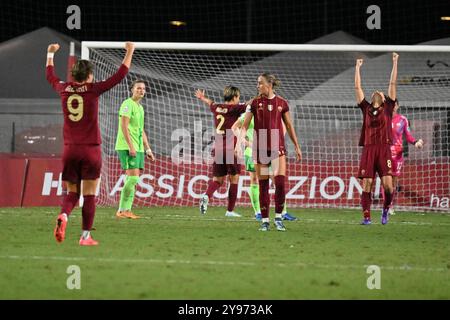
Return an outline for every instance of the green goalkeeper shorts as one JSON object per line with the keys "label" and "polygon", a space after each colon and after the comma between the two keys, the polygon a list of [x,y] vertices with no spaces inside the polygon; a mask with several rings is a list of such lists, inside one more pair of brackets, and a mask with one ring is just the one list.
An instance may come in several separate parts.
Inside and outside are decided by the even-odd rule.
{"label": "green goalkeeper shorts", "polygon": [[122,170],[135,169],[144,169],[144,160],[145,156],[144,152],[137,152],[135,157],[131,157],[128,150],[117,150]]}
{"label": "green goalkeeper shorts", "polygon": [[253,161],[252,156],[244,155],[244,159],[246,171],[251,172],[255,172],[255,166]]}

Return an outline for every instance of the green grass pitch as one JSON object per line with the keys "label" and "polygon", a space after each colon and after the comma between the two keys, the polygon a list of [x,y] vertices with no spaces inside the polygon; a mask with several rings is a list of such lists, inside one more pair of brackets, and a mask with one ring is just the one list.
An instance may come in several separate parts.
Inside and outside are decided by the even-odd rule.
{"label": "green grass pitch", "polygon": [[[57,208],[0,208],[0,299],[450,299],[450,214],[397,213],[385,227],[380,224],[378,211],[373,213],[374,224],[370,226],[359,226],[360,214],[358,210],[336,210],[296,209],[291,211],[301,219],[295,222],[286,222],[287,232],[277,232],[274,227],[267,233],[258,232],[259,224],[252,219],[251,209],[240,209],[245,218],[224,218],[225,209],[210,207],[206,216],[200,216],[197,208],[152,207],[134,210],[144,218],[137,220],[116,220],[114,208],[98,208],[92,236],[101,243],[98,247],[79,247],[78,242],[81,225],[81,211],[77,208],[69,220],[65,242],[57,245],[52,234]],[[367,284],[369,264],[381,267],[381,289],[368,290]],[[72,265],[79,266],[81,289],[69,290],[66,285],[68,277],[67,268]]]}

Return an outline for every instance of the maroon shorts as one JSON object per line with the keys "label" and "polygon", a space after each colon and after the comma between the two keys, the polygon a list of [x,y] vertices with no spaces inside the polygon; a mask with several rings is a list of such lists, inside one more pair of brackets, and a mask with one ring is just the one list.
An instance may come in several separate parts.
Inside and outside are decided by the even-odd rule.
{"label": "maroon shorts", "polygon": [[269,164],[274,160],[278,158],[287,154],[285,147],[280,147],[279,150],[274,151],[262,150],[257,149],[253,151],[253,159],[256,159],[256,163],[259,164]]}
{"label": "maroon shorts", "polygon": [[101,154],[101,145],[65,145],[62,158],[63,166],[62,180],[74,183],[78,183],[82,180],[94,180],[100,177],[102,163]]}
{"label": "maroon shorts", "polygon": [[391,154],[390,145],[384,144],[382,145],[368,145],[363,147],[358,175],[359,179],[366,178],[375,178],[375,174],[378,173],[379,177],[388,176],[392,176],[392,159]]}
{"label": "maroon shorts", "polygon": [[213,163],[212,168],[212,173],[214,177],[220,177],[228,175],[235,175],[240,174],[241,170],[241,165],[239,164],[219,164]]}

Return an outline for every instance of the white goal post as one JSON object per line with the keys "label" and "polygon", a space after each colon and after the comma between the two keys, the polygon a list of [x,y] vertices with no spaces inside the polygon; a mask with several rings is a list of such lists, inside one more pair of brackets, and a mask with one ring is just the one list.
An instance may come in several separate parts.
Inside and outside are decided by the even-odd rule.
{"label": "white goal post", "polygon": [[[308,207],[359,208],[360,182],[356,177],[361,148],[357,146],[362,119],[354,97],[354,65],[357,58],[364,58],[361,74],[363,88],[367,98],[375,90],[387,91],[392,63],[392,52],[399,52],[398,87],[399,111],[409,119],[414,137],[425,140],[423,151],[405,144],[404,166],[398,183],[395,204],[396,210],[450,211],[450,45],[399,45],[261,44],[137,42],[131,70],[125,81],[101,97],[100,120],[103,142],[103,163],[100,205],[116,205],[124,177],[114,150],[114,146],[118,123],[118,110],[123,100],[129,97],[129,85],[133,80],[142,79],[148,84],[149,92],[143,103],[145,110],[145,129],[158,159],[156,163],[147,163],[141,178],[135,203],[139,206],[166,205],[195,206],[211,174],[210,166],[204,160],[210,151],[213,120],[208,108],[195,99],[192,92],[198,88],[205,89],[208,96],[220,102],[223,88],[231,84],[240,88],[243,101],[255,95],[257,76],[263,72],[275,73],[283,83],[277,93],[289,100],[290,110],[302,148],[304,159],[299,164],[293,161],[292,143],[288,142],[287,207]],[[104,79],[115,71],[123,58],[125,42],[108,42],[86,41],[82,43],[82,59],[92,60],[96,66],[95,79]],[[249,183],[247,173],[243,170],[239,185],[237,206],[250,206],[247,190]],[[222,205],[226,203],[226,187],[222,187],[215,195],[211,205]],[[374,207],[381,205],[380,182],[378,178],[374,190]],[[182,155],[182,161],[173,161],[174,154]]]}
{"label": "white goal post", "polygon": [[[433,52],[443,52],[450,53],[450,45],[366,45],[326,44],[256,44],[234,43],[206,43],[160,42],[135,42],[136,49],[159,50],[188,50],[197,51],[201,50],[208,51],[284,51],[314,51],[337,52]],[[89,49],[123,49],[126,42],[83,41],[81,45],[81,58],[89,60]]]}

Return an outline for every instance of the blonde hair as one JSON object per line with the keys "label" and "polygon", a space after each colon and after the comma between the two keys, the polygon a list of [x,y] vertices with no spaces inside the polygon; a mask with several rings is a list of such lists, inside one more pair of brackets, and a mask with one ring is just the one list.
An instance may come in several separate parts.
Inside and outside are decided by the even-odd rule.
{"label": "blonde hair", "polygon": [[280,81],[274,74],[266,73],[264,73],[260,75],[261,77],[265,78],[265,80],[270,84],[272,84],[273,91],[274,90],[279,87],[280,87],[281,83],[281,79]]}
{"label": "blonde hair", "polygon": [[240,92],[239,88],[232,86],[226,86],[224,89],[223,93],[224,99],[225,102],[229,102],[233,100],[236,97],[240,96]]}

